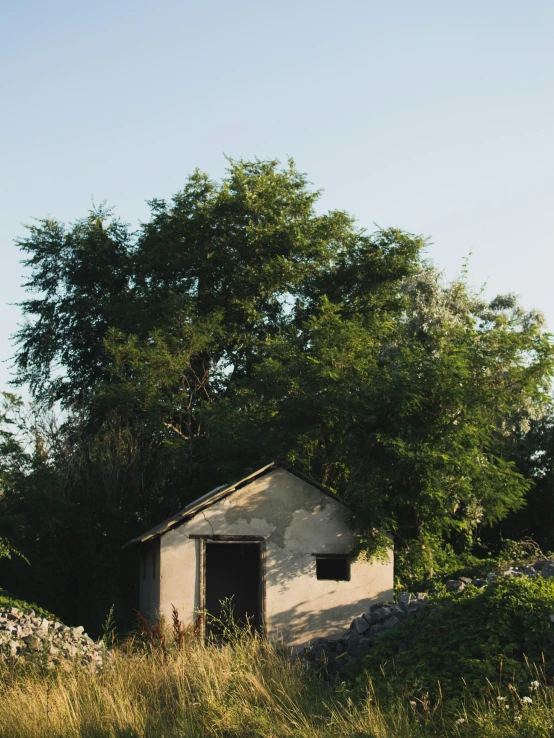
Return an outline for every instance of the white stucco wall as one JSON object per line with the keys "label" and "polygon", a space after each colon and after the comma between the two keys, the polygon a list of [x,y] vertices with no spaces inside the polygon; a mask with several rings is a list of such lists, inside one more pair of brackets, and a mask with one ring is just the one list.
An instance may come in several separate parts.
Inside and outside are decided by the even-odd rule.
{"label": "white stucco wall", "polygon": [[388,563],[352,561],[350,581],[317,580],[314,553],[349,553],[354,543],[354,536],[348,521],[349,511],[344,505],[282,468],[277,468],[196,515],[193,519],[165,533],[160,540],[159,613],[169,621],[172,605],[176,607],[183,622],[189,624],[195,621],[199,605],[199,554],[201,542],[189,535],[252,535],[265,537],[266,621],[267,635],[272,638],[280,638],[289,645],[298,645],[318,636],[331,636],[345,629],[353,617],[367,610],[374,600],[392,597],[393,563],[391,551]]}

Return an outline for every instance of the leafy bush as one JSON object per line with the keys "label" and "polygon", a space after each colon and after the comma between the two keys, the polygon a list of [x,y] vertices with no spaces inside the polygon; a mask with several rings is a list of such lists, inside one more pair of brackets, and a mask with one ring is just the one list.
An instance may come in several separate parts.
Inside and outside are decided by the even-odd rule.
{"label": "leafy bush", "polygon": [[404,549],[400,548],[395,551],[395,585],[397,589],[405,591],[422,591],[435,590],[440,579],[457,578],[462,575],[478,578],[486,576],[488,572],[505,570],[508,566],[521,565],[532,565],[535,561],[546,558],[549,554],[542,551],[537,542],[528,537],[518,540],[502,539],[494,545],[486,545],[478,538],[471,549],[457,554],[452,545],[444,542],[441,537],[435,536],[411,544],[409,548]]}
{"label": "leafy bush", "polygon": [[[522,577],[518,578],[499,578],[483,590],[470,586],[461,593],[436,598],[422,615],[407,620],[403,625],[380,640],[363,662],[364,678],[369,674],[377,691],[383,695],[405,687],[414,694],[442,695],[447,699],[456,699],[464,688],[475,694],[486,688],[487,681],[501,689],[511,684],[521,689],[538,677],[543,681],[551,675],[554,652],[554,625],[551,620],[554,609],[554,580]],[[531,662],[543,664],[543,673],[539,674],[527,665]]]}
{"label": "leafy bush", "polygon": [[395,585],[397,589],[409,591],[421,591],[436,588],[437,582],[446,578],[454,577],[456,572],[478,572],[484,565],[490,572],[492,563],[487,559],[478,558],[467,551],[456,553],[452,545],[444,542],[443,536],[429,536],[424,540],[411,543],[409,548],[398,548],[395,552]]}
{"label": "leafy bush", "polygon": [[20,557],[28,563],[26,557],[11,544],[7,539],[0,537],[0,558],[10,558],[14,555]]}
{"label": "leafy bush", "polygon": [[16,596],[0,588],[0,610],[6,610],[12,607],[14,607],[20,610],[24,610],[28,608],[34,610],[37,617],[42,617],[55,620],[57,617],[50,612],[32,603],[20,599]]}

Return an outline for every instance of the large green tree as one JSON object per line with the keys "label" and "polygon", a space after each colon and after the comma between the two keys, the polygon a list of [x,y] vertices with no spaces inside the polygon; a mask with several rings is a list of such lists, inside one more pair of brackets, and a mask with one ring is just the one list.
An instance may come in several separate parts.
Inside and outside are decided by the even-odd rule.
{"label": "large green tree", "polygon": [[[210,487],[267,461],[266,448],[255,457],[244,449],[234,458],[223,452],[210,428],[210,408],[224,399],[238,382],[252,377],[273,344],[285,335],[301,336],[331,298],[346,312],[364,311],[368,331],[399,310],[401,281],[416,270],[423,241],[394,230],[368,235],[344,211],[317,212],[318,193],[292,163],[282,168],[276,161],[231,162],[226,176],[219,183],[196,171],[171,201],[152,200],[150,220],[133,233],[103,206],[69,227],[51,219],[34,222],[19,243],[27,258],[29,299],[21,305],[26,321],[16,337],[16,384],[29,385],[33,396],[42,409],[61,403],[65,419],[56,433],[57,445],[50,447],[47,468],[55,473],[55,484],[41,485],[38,466],[4,494],[2,525],[19,530],[18,545],[34,550],[37,561],[49,561],[53,553],[44,554],[45,540],[72,554],[56,565],[60,580],[73,581],[71,598],[86,602],[118,573],[107,574],[124,540]],[[55,536],[30,510],[50,509],[55,499]],[[24,501],[37,493],[26,513]]]}
{"label": "large green tree", "polygon": [[[27,255],[29,299],[22,306],[26,322],[17,335],[16,383],[29,385],[39,412],[60,403],[65,417],[53,435],[53,442],[34,442],[34,453],[20,458],[23,473],[12,473],[0,503],[0,535],[7,535],[39,566],[55,560],[55,551],[70,551],[70,556],[56,561],[59,580],[71,582],[71,590],[57,596],[98,618],[111,604],[110,595],[128,576],[118,563],[120,546],[129,537],[211,487],[232,480],[278,456],[308,471],[353,504],[362,532],[360,544],[374,547],[382,541],[376,531],[394,535],[401,564],[423,575],[440,568],[445,549],[454,555],[470,548],[477,530],[522,506],[529,483],[512,462],[514,438],[547,406],[553,349],[539,316],[523,311],[512,297],[486,302],[461,280],[447,285],[422,258],[423,240],[393,228],[368,234],[343,211],[317,212],[319,194],[291,162],[283,168],[276,161],[230,161],[226,175],[219,183],[197,170],[170,201],[152,200],[150,219],[133,232],[103,206],[68,228],[51,219],[34,223],[19,244]],[[45,599],[44,604],[63,614],[60,603]],[[28,589],[36,588],[32,573],[25,574]],[[10,469],[19,468],[12,447]]]}
{"label": "large green tree", "polygon": [[[422,241],[393,230],[370,235],[354,225],[352,217],[340,211],[318,214],[315,208],[319,195],[292,163],[281,169],[276,161],[231,162],[226,177],[219,183],[196,171],[171,201],[151,201],[152,216],[134,235],[101,207],[69,229],[51,219],[31,226],[20,246],[29,256],[25,264],[32,271],[26,287],[35,295],[21,305],[27,322],[17,335],[16,382],[29,385],[36,399],[53,403],[60,400],[67,410],[77,414],[92,449],[103,437],[127,458],[140,447],[140,465],[150,456],[153,466],[140,472],[147,486],[133,506],[140,519],[160,512],[160,499],[165,497],[168,508],[177,504],[186,486],[189,495],[199,492],[208,481],[206,467],[214,468],[201,419],[203,410],[220,399],[241,379],[252,375],[272,341],[289,332],[301,338],[306,324],[329,298],[342,305],[344,311],[364,313],[367,325],[378,324],[399,307],[399,283],[417,267]],[[133,507],[125,490],[125,505]],[[179,479],[174,485],[169,478],[173,473]]]}

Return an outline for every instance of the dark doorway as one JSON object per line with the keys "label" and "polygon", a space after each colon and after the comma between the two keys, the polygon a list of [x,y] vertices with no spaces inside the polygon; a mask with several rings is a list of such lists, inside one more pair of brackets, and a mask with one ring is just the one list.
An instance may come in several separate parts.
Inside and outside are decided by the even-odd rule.
{"label": "dark doorway", "polygon": [[[206,542],[205,569],[205,599],[206,609],[209,614],[220,620],[226,615],[222,610],[222,602],[231,601],[233,621],[242,627],[248,622],[254,627],[259,628],[261,624],[260,609],[261,592],[260,581],[260,543],[226,542],[222,543]],[[221,625],[208,618],[207,631],[212,634],[221,634]]]}

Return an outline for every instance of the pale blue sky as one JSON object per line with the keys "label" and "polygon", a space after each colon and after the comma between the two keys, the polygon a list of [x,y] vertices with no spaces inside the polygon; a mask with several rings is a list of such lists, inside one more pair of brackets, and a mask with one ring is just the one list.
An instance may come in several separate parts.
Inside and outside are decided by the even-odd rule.
{"label": "pale blue sky", "polygon": [[[225,166],[224,153],[233,157],[294,157],[316,186],[324,188],[323,208],[346,208],[367,228],[394,225],[432,238],[429,254],[451,277],[458,273],[463,258],[471,251],[470,279],[476,286],[487,281],[489,293],[516,291],[526,307],[541,309],[554,328],[554,295],[552,284],[554,226],[554,4],[549,0],[467,0],[463,3],[301,0],[213,2],[118,0],[107,2],[3,0],[0,53],[2,169],[0,207],[0,360],[11,356],[9,336],[16,328],[20,311],[7,303],[22,299],[20,256],[12,243],[26,220],[50,214],[68,222],[85,214],[92,200],[108,200],[125,220],[134,224],[147,215],[145,199],[170,196],[196,166],[220,177]],[[8,381],[8,365],[0,363],[0,390]]]}

